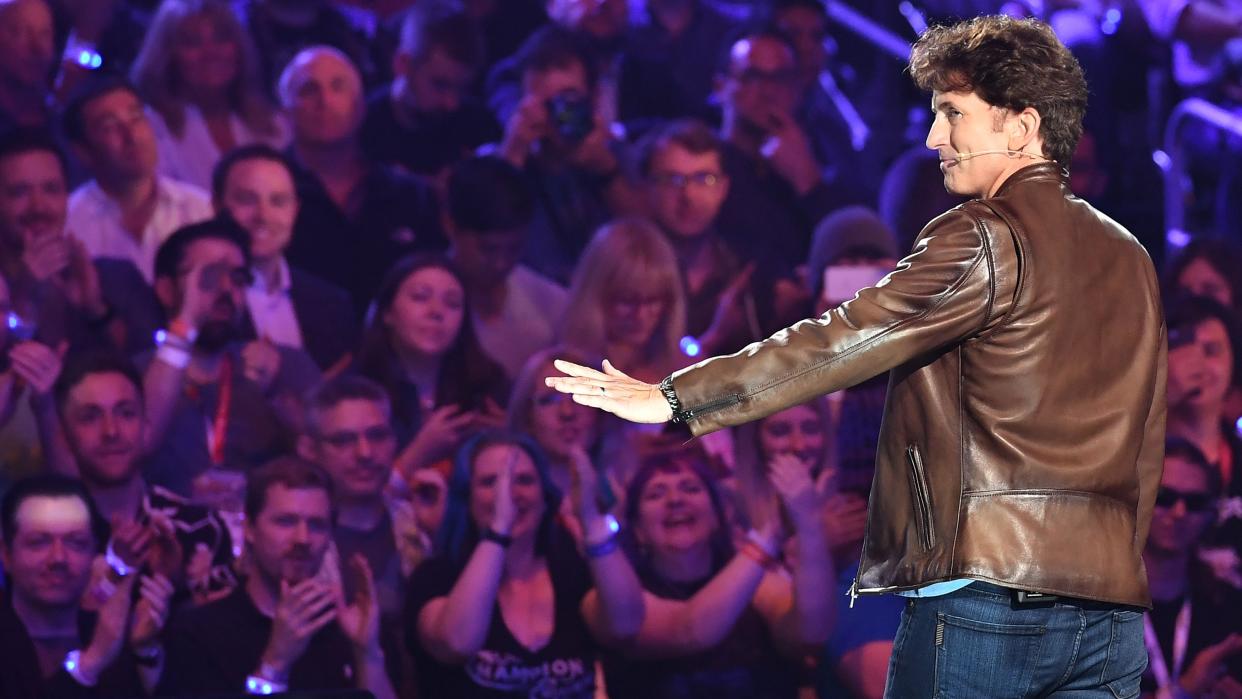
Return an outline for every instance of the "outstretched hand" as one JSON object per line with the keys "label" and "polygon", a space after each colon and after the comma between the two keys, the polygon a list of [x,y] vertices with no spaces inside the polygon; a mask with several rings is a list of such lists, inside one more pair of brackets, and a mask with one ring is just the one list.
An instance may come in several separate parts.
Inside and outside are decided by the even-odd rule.
{"label": "outstretched hand", "polygon": [[608,360],[603,360],[603,372],[562,360],[555,360],[554,367],[566,376],[546,377],[546,385],[562,393],[569,394],[576,403],[605,410],[631,422],[656,424],[669,421],[672,417],[672,410],[657,385],[643,382],[632,378],[612,366]]}

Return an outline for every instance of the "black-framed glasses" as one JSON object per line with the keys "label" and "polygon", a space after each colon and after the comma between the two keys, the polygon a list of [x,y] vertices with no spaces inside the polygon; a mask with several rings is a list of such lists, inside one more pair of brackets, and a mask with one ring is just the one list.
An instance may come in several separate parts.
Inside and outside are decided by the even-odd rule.
{"label": "black-framed glasses", "polygon": [[710,189],[718,186],[724,181],[724,176],[719,173],[707,171],[700,171],[688,174],[667,172],[653,173],[649,178],[654,185],[680,190],[690,185],[700,188]]}
{"label": "black-framed glasses", "polygon": [[1160,508],[1171,509],[1180,501],[1184,504],[1186,510],[1200,513],[1210,511],[1216,507],[1216,499],[1208,493],[1182,491],[1173,488],[1161,487],[1156,496],[1155,505]]}

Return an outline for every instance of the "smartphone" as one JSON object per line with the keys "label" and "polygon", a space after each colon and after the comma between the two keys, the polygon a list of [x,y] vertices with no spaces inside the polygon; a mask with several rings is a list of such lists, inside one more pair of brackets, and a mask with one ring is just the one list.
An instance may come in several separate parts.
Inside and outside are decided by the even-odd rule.
{"label": "smartphone", "polygon": [[852,299],[861,290],[875,285],[880,281],[891,271],[884,267],[874,266],[840,265],[826,267],[823,273],[821,299],[833,305]]}

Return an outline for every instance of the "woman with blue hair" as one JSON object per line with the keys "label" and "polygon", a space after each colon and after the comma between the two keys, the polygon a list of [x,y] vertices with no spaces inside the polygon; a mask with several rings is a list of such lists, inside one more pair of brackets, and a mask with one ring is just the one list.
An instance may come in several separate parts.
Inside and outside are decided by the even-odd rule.
{"label": "woman with blue hair", "polygon": [[582,554],[558,515],[562,495],[550,478],[547,458],[533,440],[511,432],[487,432],[469,441],[458,452],[449,488],[447,511],[439,533],[440,554],[419,567],[410,579],[407,612],[408,644],[415,656],[422,695],[459,697],[540,696],[589,699],[594,696],[597,643],[622,643],[636,635],[643,616],[643,595],[636,576],[620,547],[616,520],[600,511],[595,494],[596,473],[580,447],[572,462],[571,508],[583,530]]}

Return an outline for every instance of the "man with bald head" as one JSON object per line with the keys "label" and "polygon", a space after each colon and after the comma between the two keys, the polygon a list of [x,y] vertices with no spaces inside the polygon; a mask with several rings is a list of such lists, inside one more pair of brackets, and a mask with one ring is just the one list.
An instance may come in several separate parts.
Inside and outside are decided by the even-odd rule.
{"label": "man with bald head", "polygon": [[[788,272],[804,258],[816,222],[847,201],[840,188],[825,182],[822,165],[816,161],[807,133],[793,116],[799,99],[797,62],[794,47],[784,35],[766,29],[748,33],[735,41],[719,69],[717,93],[723,108],[721,137],[725,142],[723,162],[731,183],[730,193],[720,212],[721,235],[746,256],[761,256],[772,260],[777,269]],[[764,231],[762,241],[755,238],[756,231]]]}
{"label": "man with bald head", "polygon": [[45,126],[49,120],[48,97],[55,58],[53,17],[46,0],[0,0],[0,131],[16,126]]}
{"label": "man with bald head", "polygon": [[431,189],[414,178],[367,158],[362,148],[359,134],[364,111],[362,79],[356,67],[337,49],[321,46],[302,50],[290,62],[281,75],[277,90],[294,132],[290,151],[301,206],[288,256],[291,262],[350,291],[357,309],[365,310],[388,263],[413,251],[443,250],[447,246],[439,226],[436,204]]}

